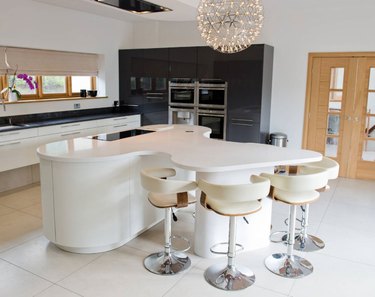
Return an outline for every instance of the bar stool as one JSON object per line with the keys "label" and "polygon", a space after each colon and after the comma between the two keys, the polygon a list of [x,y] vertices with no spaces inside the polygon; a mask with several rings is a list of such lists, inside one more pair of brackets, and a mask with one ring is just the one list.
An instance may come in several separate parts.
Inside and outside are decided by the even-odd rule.
{"label": "bar stool", "polygon": [[315,190],[326,186],[328,179],[328,175],[326,170],[318,168],[306,167],[301,166],[297,175],[278,175],[266,173],[262,173],[261,176],[271,179],[271,196],[276,200],[289,204],[290,208],[289,213],[289,228],[287,238],[287,253],[278,253],[268,256],[265,260],[265,266],[272,272],[280,276],[291,278],[299,278],[310,274],[313,270],[312,264],[304,258],[294,255],[295,232],[296,210],[298,205],[302,205],[310,203],[318,199],[320,194]]}
{"label": "bar stool", "polygon": [[[309,252],[319,250],[325,247],[324,241],[316,236],[307,233],[307,229],[309,221],[309,204],[306,204],[302,209],[301,227],[302,227],[299,233],[296,237],[296,241],[294,247],[294,249],[301,251]],[[324,169],[327,170],[328,180],[332,180],[337,178],[339,173],[339,165],[336,161],[331,159],[327,157],[323,157],[321,161],[309,163],[304,164],[304,166]],[[316,190],[319,192],[323,192],[328,191],[330,187],[327,183],[326,186]]]}
{"label": "bar stool", "polygon": [[[310,204],[300,205],[302,212],[300,221],[301,223],[301,228],[295,239],[295,243],[294,248],[296,250],[308,252],[316,251],[324,248],[325,244],[323,240],[313,235],[307,234],[307,229],[309,222],[309,210]],[[299,166],[303,166],[326,169],[328,176],[328,180],[332,180],[338,178],[339,168],[339,164],[335,161],[327,157],[323,157],[321,161],[302,164],[298,166],[289,166],[288,170],[287,170],[289,174],[294,174],[298,173]],[[272,242],[282,242],[286,243],[287,239],[287,231],[277,231],[272,233],[270,237]],[[319,192],[324,192],[329,190],[329,185],[327,184],[326,186],[320,189],[315,189]],[[280,240],[272,239],[274,235],[281,234],[286,234],[282,236]]]}
{"label": "bar stool", "polygon": [[183,253],[191,247],[187,238],[179,237],[188,242],[189,247],[182,251],[172,251],[172,247],[171,242],[172,238],[171,233],[171,227],[172,207],[180,208],[189,206],[187,204],[195,203],[196,199],[187,192],[197,188],[197,184],[195,181],[167,180],[167,178],[177,175],[175,169],[171,168],[150,168],[141,171],[141,183],[144,188],[149,191],[148,195],[148,199],[151,204],[156,207],[165,209],[164,232],[164,251],[151,254],[144,259],[144,265],[146,269],[153,273],[160,275],[173,275],[185,270],[191,265],[191,261],[189,257]]}
{"label": "bar stool", "polygon": [[[208,268],[204,274],[206,281],[215,287],[224,290],[230,291],[243,289],[252,285],[255,281],[255,276],[253,272],[246,267],[235,265],[236,247],[241,245],[236,244],[236,216],[244,216],[261,210],[261,204],[260,200],[264,197],[268,195],[270,187],[270,182],[268,179],[253,175],[249,184],[229,185],[214,184],[203,180],[198,180],[198,186],[201,190],[201,203],[203,207],[223,216],[229,216],[229,228],[227,257],[228,259],[226,264],[216,264]],[[210,252],[214,252],[212,247]]]}

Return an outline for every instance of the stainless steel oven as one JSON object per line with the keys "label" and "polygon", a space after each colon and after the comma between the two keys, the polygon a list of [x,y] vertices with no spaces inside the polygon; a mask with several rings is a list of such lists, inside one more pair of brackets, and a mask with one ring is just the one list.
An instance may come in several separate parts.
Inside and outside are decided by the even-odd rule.
{"label": "stainless steel oven", "polygon": [[212,132],[211,133],[210,138],[222,139],[225,140],[226,138],[226,110],[224,109],[204,109],[200,108],[199,110],[198,108],[198,124],[199,126],[203,126],[211,128]]}
{"label": "stainless steel oven", "polygon": [[227,102],[227,83],[221,80],[215,80],[200,80],[198,84],[197,98],[198,102],[198,106],[204,108],[220,108],[225,109]]}
{"label": "stainless steel oven", "polygon": [[196,104],[196,82],[191,79],[172,79],[169,83],[169,106],[182,106],[189,107],[187,106],[194,107]]}

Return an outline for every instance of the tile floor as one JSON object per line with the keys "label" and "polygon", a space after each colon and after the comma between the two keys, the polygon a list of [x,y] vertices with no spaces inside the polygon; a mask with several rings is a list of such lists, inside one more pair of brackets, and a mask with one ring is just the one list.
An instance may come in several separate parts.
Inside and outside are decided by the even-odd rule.
{"label": "tile floor", "polygon": [[[291,296],[296,297],[375,296],[375,257],[372,257],[375,247],[375,235],[374,231],[375,219],[375,182],[344,179],[339,179],[331,183],[331,191],[322,194],[321,199],[311,206],[311,231],[325,240],[326,248],[318,252],[303,254],[314,264],[314,272],[308,277],[296,280],[284,279],[270,273],[263,265],[264,258],[271,253],[284,250],[283,246],[275,243],[264,249],[238,254],[238,262],[251,268],[256,274],[256,285],[241,291],[227,292],[215,289],[206,283],[203,277],[204,270],[211,264],[225,259],[213,260],[191,255],[192,267],[185,273],[170,277],[162,277],[147,272],[142,265],[143,258],[149,253],[160,249],[163,228],[161,223],[118,249],[104,253],[85,255],[69,253],[59,250],[42,235],[41,221],[40,189],[38,185],[15,192],[0,196],[0,297],[33,296],[42,297],[107,296],[111,297],[122,296],[166,296],[243,296],[274,297]],[[174,230],[182,232],[191,238],[194,220],[190,211],[179,213],[179,221],[173,225]],[[274,203],[273,214],[273,226],[275,230],[283,228],[283,221],[289,210],[282,203]]]}

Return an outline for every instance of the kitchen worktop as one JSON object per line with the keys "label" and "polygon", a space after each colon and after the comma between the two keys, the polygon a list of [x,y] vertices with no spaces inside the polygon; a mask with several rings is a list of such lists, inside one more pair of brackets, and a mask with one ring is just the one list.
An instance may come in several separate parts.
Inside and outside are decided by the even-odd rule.
{"label": "kitchen worktop", "polygon": [[205,127],[186,125],[154,125],[141,128],[155,131],[157,132],[109,142],[86,138],[79,138],[67,140],[41,146],[38,150],[39,157],[51,160],[73,162],[98,162],[109,160],[120,159],[129,155],[142,155],[164,153],[170,155],[171,161],[181,168],[201,172],[217,172],[274,166],[278,165],[303,163],[321,160],[321,154],[312,151],[288,148],[282,148],[269,145],[253,143],[241,143],[218,140],[208,138],[211,129]]}
{"label": "kitchen worktop", "polygon": [[91,109],[60,112],[43,113],[27,115],[4,117],[0,118],[0,132],[5,132],[9,131],[40,127],[70,123],[117,117],[139,114],[139,112],[136,107],[130,106],[120,106],[122,107],[99,108]]}

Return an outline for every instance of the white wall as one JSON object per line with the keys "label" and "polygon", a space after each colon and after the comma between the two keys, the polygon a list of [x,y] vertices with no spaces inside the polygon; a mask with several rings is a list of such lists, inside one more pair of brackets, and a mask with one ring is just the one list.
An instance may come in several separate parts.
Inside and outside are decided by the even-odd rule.
{"label": "white wall", "polygon": [[[94,53],[101,54],[104,62],[100,69],[98,90],[103,94],[104,93],[110,98],[106,100],[96,99],[91,102],[80,100],[82,108],[93,108],[113,105],[113,100],[118,100],[119,81],[118,76],[118,48],[132,47],[132,35],[133,25],[122,21],[54,6],[29,0],[1,0],[0,37],[0,45],[22,47]],[[31,113],[73,109],[73,102],[62,101],[58,103],[9,104],[6,113],[0,106],[0,117],[27,112]]]}
{"label": "white wall", "polygon": [[[271,120],[271,132],[281,131],[288,134],[290,147],[300,147],[302,142],[302,135],[306,84],[308,53],[315,52],[375,51],[375,40],[374,36],[375,20],[373,16],[375,9],[375,0],[281,0],[263,0],[265,11],[265,21],[262,34],[256,43],[265,43],[274,46],[274,63]],[[153,27],[144,25],[135,27],[134,47],[177,46],[203,45],[194,21],[189,23],[163,23]],[[158,32],[159,37],[147,38],[150,27],[154,29],[153,33]]]}

